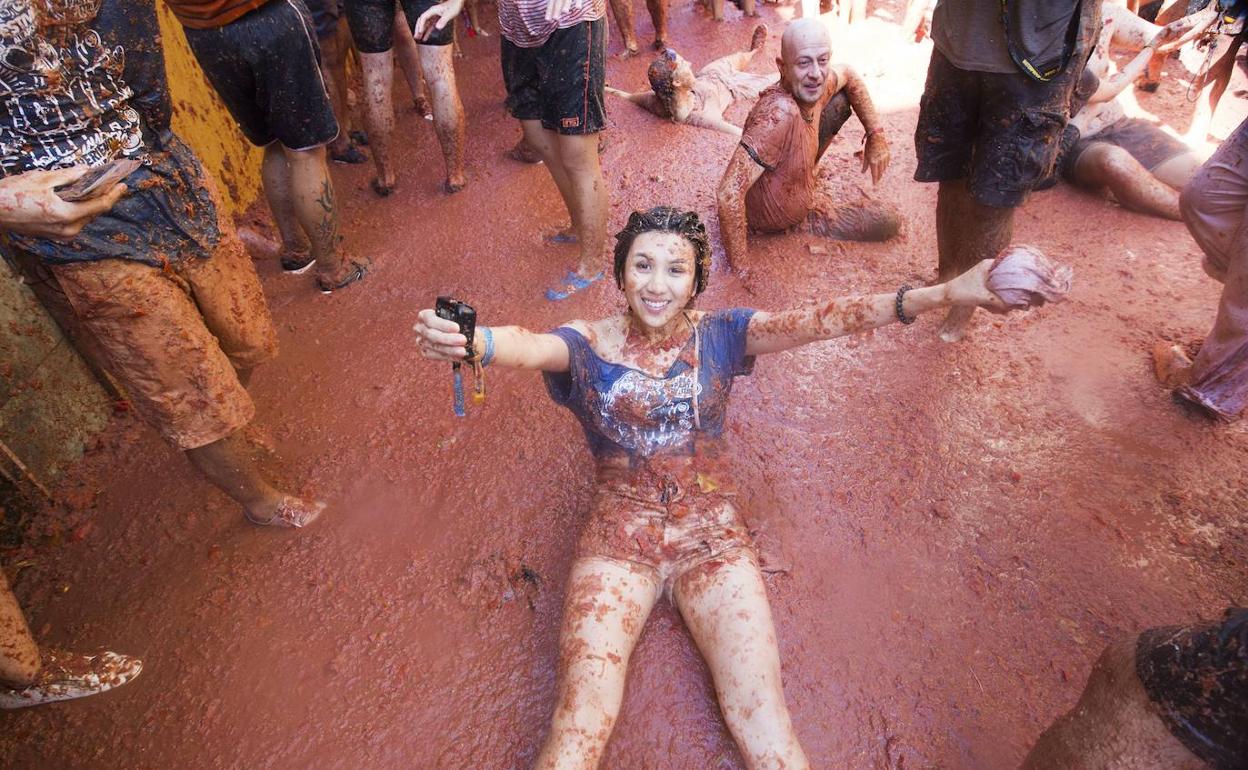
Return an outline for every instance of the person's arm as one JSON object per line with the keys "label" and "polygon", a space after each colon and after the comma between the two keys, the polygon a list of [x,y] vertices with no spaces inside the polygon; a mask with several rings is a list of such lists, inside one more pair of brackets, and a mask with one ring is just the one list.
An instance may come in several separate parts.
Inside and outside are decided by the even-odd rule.
{"label": "person's arm", "polygon": [[632,93],[611,87],[607,85],[604,89],[606,93],[628,101],[659,117],[667,117],[654,93],[650,91]]}
{"label": "person's arm", "polygon": [[1117,73],[1101,81],[1095,93],[1089,98],[1088,103],[1103,103],[1115,98],[1145,72],[1151,59],[1161,46],[1182,36],[1187,27],[1182,24],[1190,16],[1164,27],[1158,28],[1157,32],[1132,60]]}
{"label": "person's arm", "polygon": [[[517,326],[488,327],[493,339],[493,353],[490,365],[553,372],[567,372],[569,365],[567,344],[555,334],[535,333]],[[466,339],[454,321],[438,317],[432,308],[419,311],[417,323],[412,327],[418,338],[418,345],[423,356],[432,360],[461,361],[466,357]],[[485,352],[485,327],[478,327],[475,333],[475,352],[481,357]]]}
{"label": "person's arm", "polygon": [[0,179],[0,230],[56,240],[70,240],[94,218],[110,210],[127,191],[126,185],[120,182],[95,197],[77,202],[64,201],[55,191],[56,187],[72,183],[89,170],[85,165],[55,170],[33,170]]}
{"label": "person's arm", "polygon": [[1117,4],[1107,3],[1104,8],[1105,22],[1105,33],[1098,48],[1107,51],[1109,43],[1132,50],[1140,50],[1151,41],[1164,29],[1172,29],[1175,34],[1156,46],[1158,53],[1164,54],[1183,45],[1201,34],[1217,20],[1217,3],[1211,3],[1206,9],[1178,19],[1163,27],[1152,23]]}
{"label": "person's arm", "polygon": [[444,29],[448,23],[452,22],[463,8],[464,0],[446,0],[427,9],[417,20],[413,28],[415,40],[423,40],[435,29],[440,30]]}
{"label": "person's arm", "polygon": [[[747,332],[746,355],[752,355],[779,352],[810,343],[865,331],[899,321],[896,310],[896,292],[866,296],[838,298],[823,304],[775,313],[757,312],[751,319]],[[993,310],[1005,310],[1005,305],[987,288],[986,279],[994,260],[983,260],[980,264],[948,282],[905,292],[902,309],[908,319],[925,312],[955,306],[983,307]]]}
{"label": "person's arm", "polygon": [[721,115],[707,114],[701,110],[694,110],[686,120],[686,124],[715,130],[740,138],[743,132],[741,128],[725,120]]}
{"label": "person's arm", "polygon": [[878,116],[865,83],[860,75],[848,65],[834,64],[830,67],[836,78],[834,93],[844,90],[849,101],[851,108],[863,126],[865,134],[862,171],[871,173],[873,184],[878,184],[891,160],[889,146],[883,132],[883,125]]}
{"label": "person's arm", "polygon": [[718,214],[722,240],[729,265],[734,270],[744,267],[748,254],[747,221],[745,205],[746,193],[762,174],[765,168],[750,155],[743,144],[738,144],[720,181],[717,194]]}

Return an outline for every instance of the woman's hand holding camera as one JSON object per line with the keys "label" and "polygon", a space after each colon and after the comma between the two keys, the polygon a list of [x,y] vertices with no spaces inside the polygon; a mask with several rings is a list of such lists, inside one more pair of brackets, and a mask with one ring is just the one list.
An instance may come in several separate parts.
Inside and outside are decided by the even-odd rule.
{"label": "woman's hand holding camera", "polygon": [[1009,309],[988,287],[987,279],[994,263],[993,259],[984,259],[977,265],[949,281],[945,285],[947,298],[950,304],[961,306],[977,306],[993,312],[1004,313]]}
{"label": "woman's hand holding camera", "polygon": [[467,338],[459,331],[459,327],[454,321],[438,317],[433,309],[424,309],[419,312],[418,319],[413,328],[418,340],[418,345],[423,356],[431,360],[456,361],[465,361]]}

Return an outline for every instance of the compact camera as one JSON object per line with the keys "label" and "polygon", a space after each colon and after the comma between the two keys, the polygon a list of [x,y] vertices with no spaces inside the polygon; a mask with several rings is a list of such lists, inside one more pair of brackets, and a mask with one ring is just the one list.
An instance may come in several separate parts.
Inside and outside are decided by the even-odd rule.
{"label": "compact camera", "polygon": [[473,307],[452,297],[440,296],[436,299],[435,314],[440,318],[450,320],[456,323],[460,332],[467,338],[466,351],[470,360],[476,357],[474,346],[474,336],[476,321],[476,312]]}

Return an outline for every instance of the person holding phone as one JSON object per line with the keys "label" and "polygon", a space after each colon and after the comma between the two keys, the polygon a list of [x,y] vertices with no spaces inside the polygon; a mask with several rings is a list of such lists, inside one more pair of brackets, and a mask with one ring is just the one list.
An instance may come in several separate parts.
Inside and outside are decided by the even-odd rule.
{"label": "person holding phone", "polygon": [[[722,430],[734,378],[752,373],[755,357],[899,322],[909,323],[920,313],[953,307],[1007,308],[987,284],[994,262],[988,259],[947,283],[868,296],[837,298],[809,307],[773,313],[746,308],[701,311],[694,304],[709,280],[711,246],[698,214],[662,206],[633,214],[616,239],[613,274],[627,304],[625,313],[595,321],[572,321],[542,335],[513,326],[475,327],[473,362],[541,371],[552,399],[577,415],[597,463],[595,499],[580,538],[569,579],[560,638],[557,699],[552,726],[535,766],[539,770],[597,767],[621,705],[629,658],[653,607],[665,595],[676,605],[711,670],[724,718],[749,768],[810,768],[785,706],[775,631],[756,550],[738,508]],[[464,361],[469,353],[457,323],[422,309],[414,329],[423,356],[438,361]]]}
{"label": "person holding phone", "polygon": [[[253,369],[276,355],[276,334],[256,271],[228,221],[220,217],[213,189],[196,156],[170,129],[171,111],[152,0],[106,0],[63,7],[54,15],[32,0],[17,0],[0,11],[0,47],[11,66],[3,75],[9,95],[0,105],[0,225],[13,260],[29,273],[44,302],[66,309],[65,315],[89,332],[138,412],[190,460],[205,477],[242,506],[244,516],[254,523],[298,528],[316,519],[324,505],[275,488],[260,472],[244,430],[256,411],[246,387]],[[74,185],[89,167],[121,167],[140,162],[124,182],[104,183],[76,191],[87,199],[73,203]],[[22,56],[11,52],[35,50],[56,55]],[[36,126],[28,116],[42,115]]]}

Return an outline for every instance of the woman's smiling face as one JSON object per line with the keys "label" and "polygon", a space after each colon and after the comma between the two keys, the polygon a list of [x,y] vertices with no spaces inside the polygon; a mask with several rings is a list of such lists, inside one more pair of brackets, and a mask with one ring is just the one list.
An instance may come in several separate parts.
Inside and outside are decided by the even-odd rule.
{"label": "woman's smiling face", "polygon": [[663,328],[685,309],[694,294],[695,280],[695,251],[693,245],[681,235],[672,232],[650,231],[639,234],[632,243],[625,266],[623,288],[627,302],[636,320],[645,327],[653,329]]}

